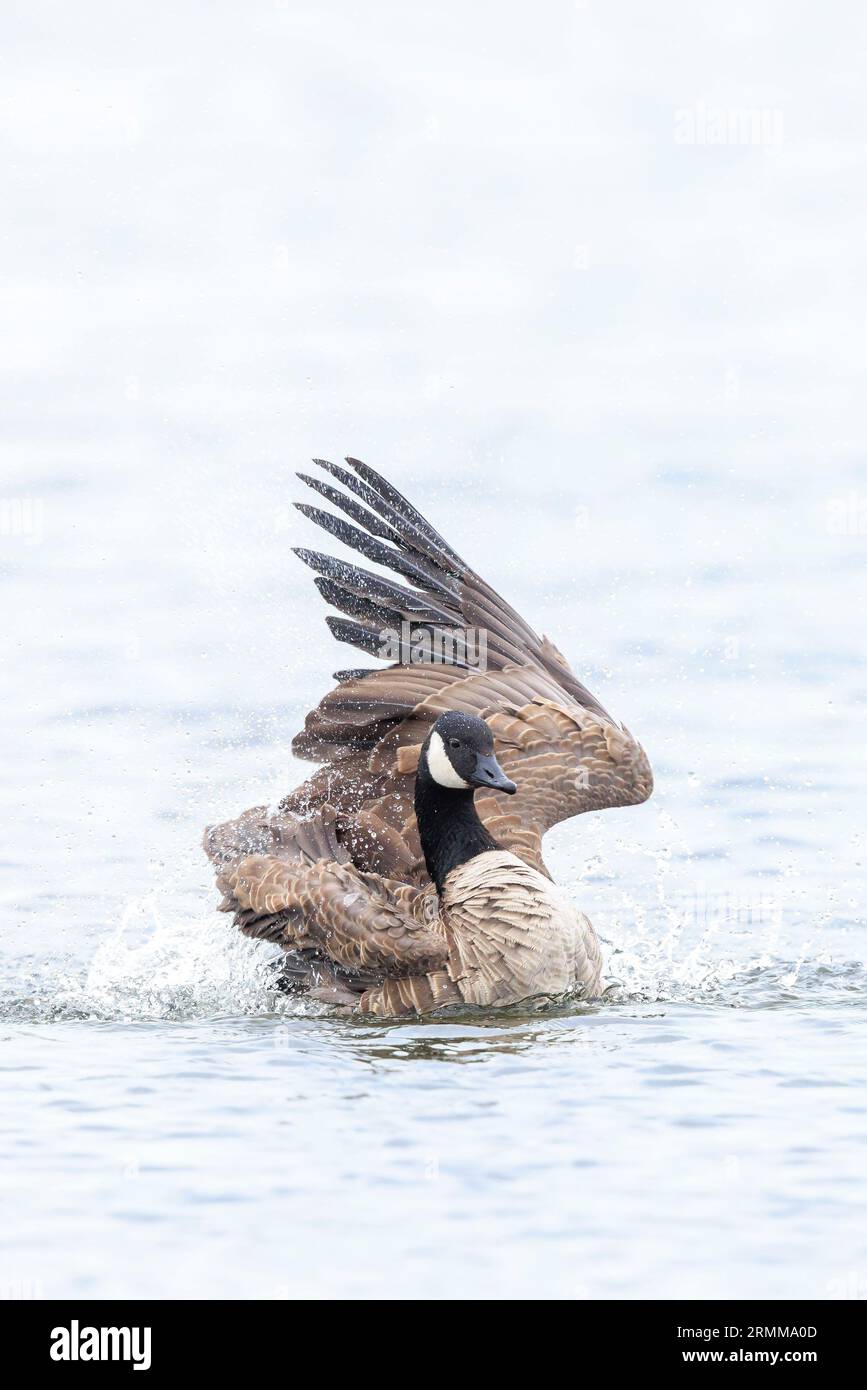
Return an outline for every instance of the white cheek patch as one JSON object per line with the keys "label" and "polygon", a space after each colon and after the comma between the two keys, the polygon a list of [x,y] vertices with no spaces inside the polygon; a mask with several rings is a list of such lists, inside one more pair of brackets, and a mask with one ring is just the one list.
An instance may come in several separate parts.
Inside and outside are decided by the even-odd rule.
{"label": "white cheek patch", "polygon": [[442,738],[437,732],[432,732],[427,752],[428,767],[432,777],[440,786],[452,789],[467,789],[470,784],[459,775],[453,766],[448,756]]}

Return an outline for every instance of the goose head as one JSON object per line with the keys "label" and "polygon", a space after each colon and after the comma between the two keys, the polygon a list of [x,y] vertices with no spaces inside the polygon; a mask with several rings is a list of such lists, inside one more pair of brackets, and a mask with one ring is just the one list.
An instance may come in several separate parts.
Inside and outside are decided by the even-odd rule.
{"label": "goose head", "polygon": [[436,720],[422,748],[419,761],[419,777],[428,778],[440,788],[461,791],[477,788],[498,790],[510,795],[516,792],[516,784],[507,777],[495,757],[493,735],[483,719],[457,711],[448,711]]}

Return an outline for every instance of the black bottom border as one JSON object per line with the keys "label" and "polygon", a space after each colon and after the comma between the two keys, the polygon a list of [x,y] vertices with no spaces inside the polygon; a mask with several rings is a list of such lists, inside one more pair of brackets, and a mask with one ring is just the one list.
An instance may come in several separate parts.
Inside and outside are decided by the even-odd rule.
{"label": "black bottom border", "polygon": [[[298,1355],[319,1354],[328,1367],[352,1373],[357,1357],[419,1344],[409,1362],[414,1380],[420,1371],[449,1378],[457,1357],[513,1372],[515,1355],[558,1359],[589,1369],[669,1373],[677,1368],[694,1377],[710,1369],[763,1368],[774,1376],[781,1370],[842,1371],[860,1363],[865,1331],[865,1303],[854,1301],[701,1301],[455,1302],[406,1303],[57,1300],[0,1303],[0,1332],[25,1365],[62,1376],[136,1374],[154,1377],[182,1374],[285,1371],[296,1368]],[[327,1341],[320,1339],[318,1325],[324,1315]]]}

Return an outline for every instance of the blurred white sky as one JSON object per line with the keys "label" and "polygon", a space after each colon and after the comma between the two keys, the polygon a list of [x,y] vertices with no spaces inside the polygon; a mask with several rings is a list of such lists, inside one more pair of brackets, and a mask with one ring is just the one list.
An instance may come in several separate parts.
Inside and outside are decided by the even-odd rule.
{"label": "blurred white sky", "polygon": [[[15,488],[41,471],[185,467],[196,454],[218,473],[224,460],[251,465],[345,451],[447,473],[478,465],[516,488],[527,463],[555,484],[585,469],[614,486],[674,461],[755,472],[849,466],[861,445],[862,341],[867,308],[865,12],[858,3],[578,3],[438,5],[320,3],[36,4],[6,5],[2,20],[2,362],[5,474]],[[684,111],[695,128],[742,111],[768,114],[763,143],[683,144]]]}

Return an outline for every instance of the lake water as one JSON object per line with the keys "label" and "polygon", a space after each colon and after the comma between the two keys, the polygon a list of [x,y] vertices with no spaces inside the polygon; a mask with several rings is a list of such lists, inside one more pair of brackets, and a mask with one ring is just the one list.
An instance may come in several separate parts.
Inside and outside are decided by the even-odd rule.
{"label": "lake water", "polygon": [[[760,99],[786,108],[783,148],[683,149],[672,140],[672,108],[689,102],[675,71],[695,67],[705,42],[684,20],[676,53],[665,34],[565,6],[532,34],[508,8],[493,47],[482,16],[434,23],[394,9],[383,46],[349,7],[335,25],[314,7],[268,7],[241,20],[187,6],[170,35],[148,21],[135,36],[97,4],[92,22],[62,14],[35,47],[24,17],[13,24],[11,261],[4,272],[4,518],[0,544],[2,764],[0,1287],[14,1296],[818,1296],[867,1296],[864,795],[865,472],[852,325],[864,323],[864,195],[843,133],[864,86],[818,18],[808,68],[786,45],[785,13],[770,5],[748,43],[778,80]],[[221,915],[199,841],[203,825],[284,793],[308,771],[288,753],[291,736],[348,655],[330,639],[310,576],[289,551],[314,531],[290,506],[309,455],[354,452],[385,471],[534,625],[550,634],[605,705],[643,740],[658,780],[649,804],[573,820],[546,840],[547,861],[604,938],[609,992],[598,1005],[388,1024],[339,1018],[273,990],[274,948],[239,939]],[[725,11],[711,48],[735,103],[744,39]]]}

